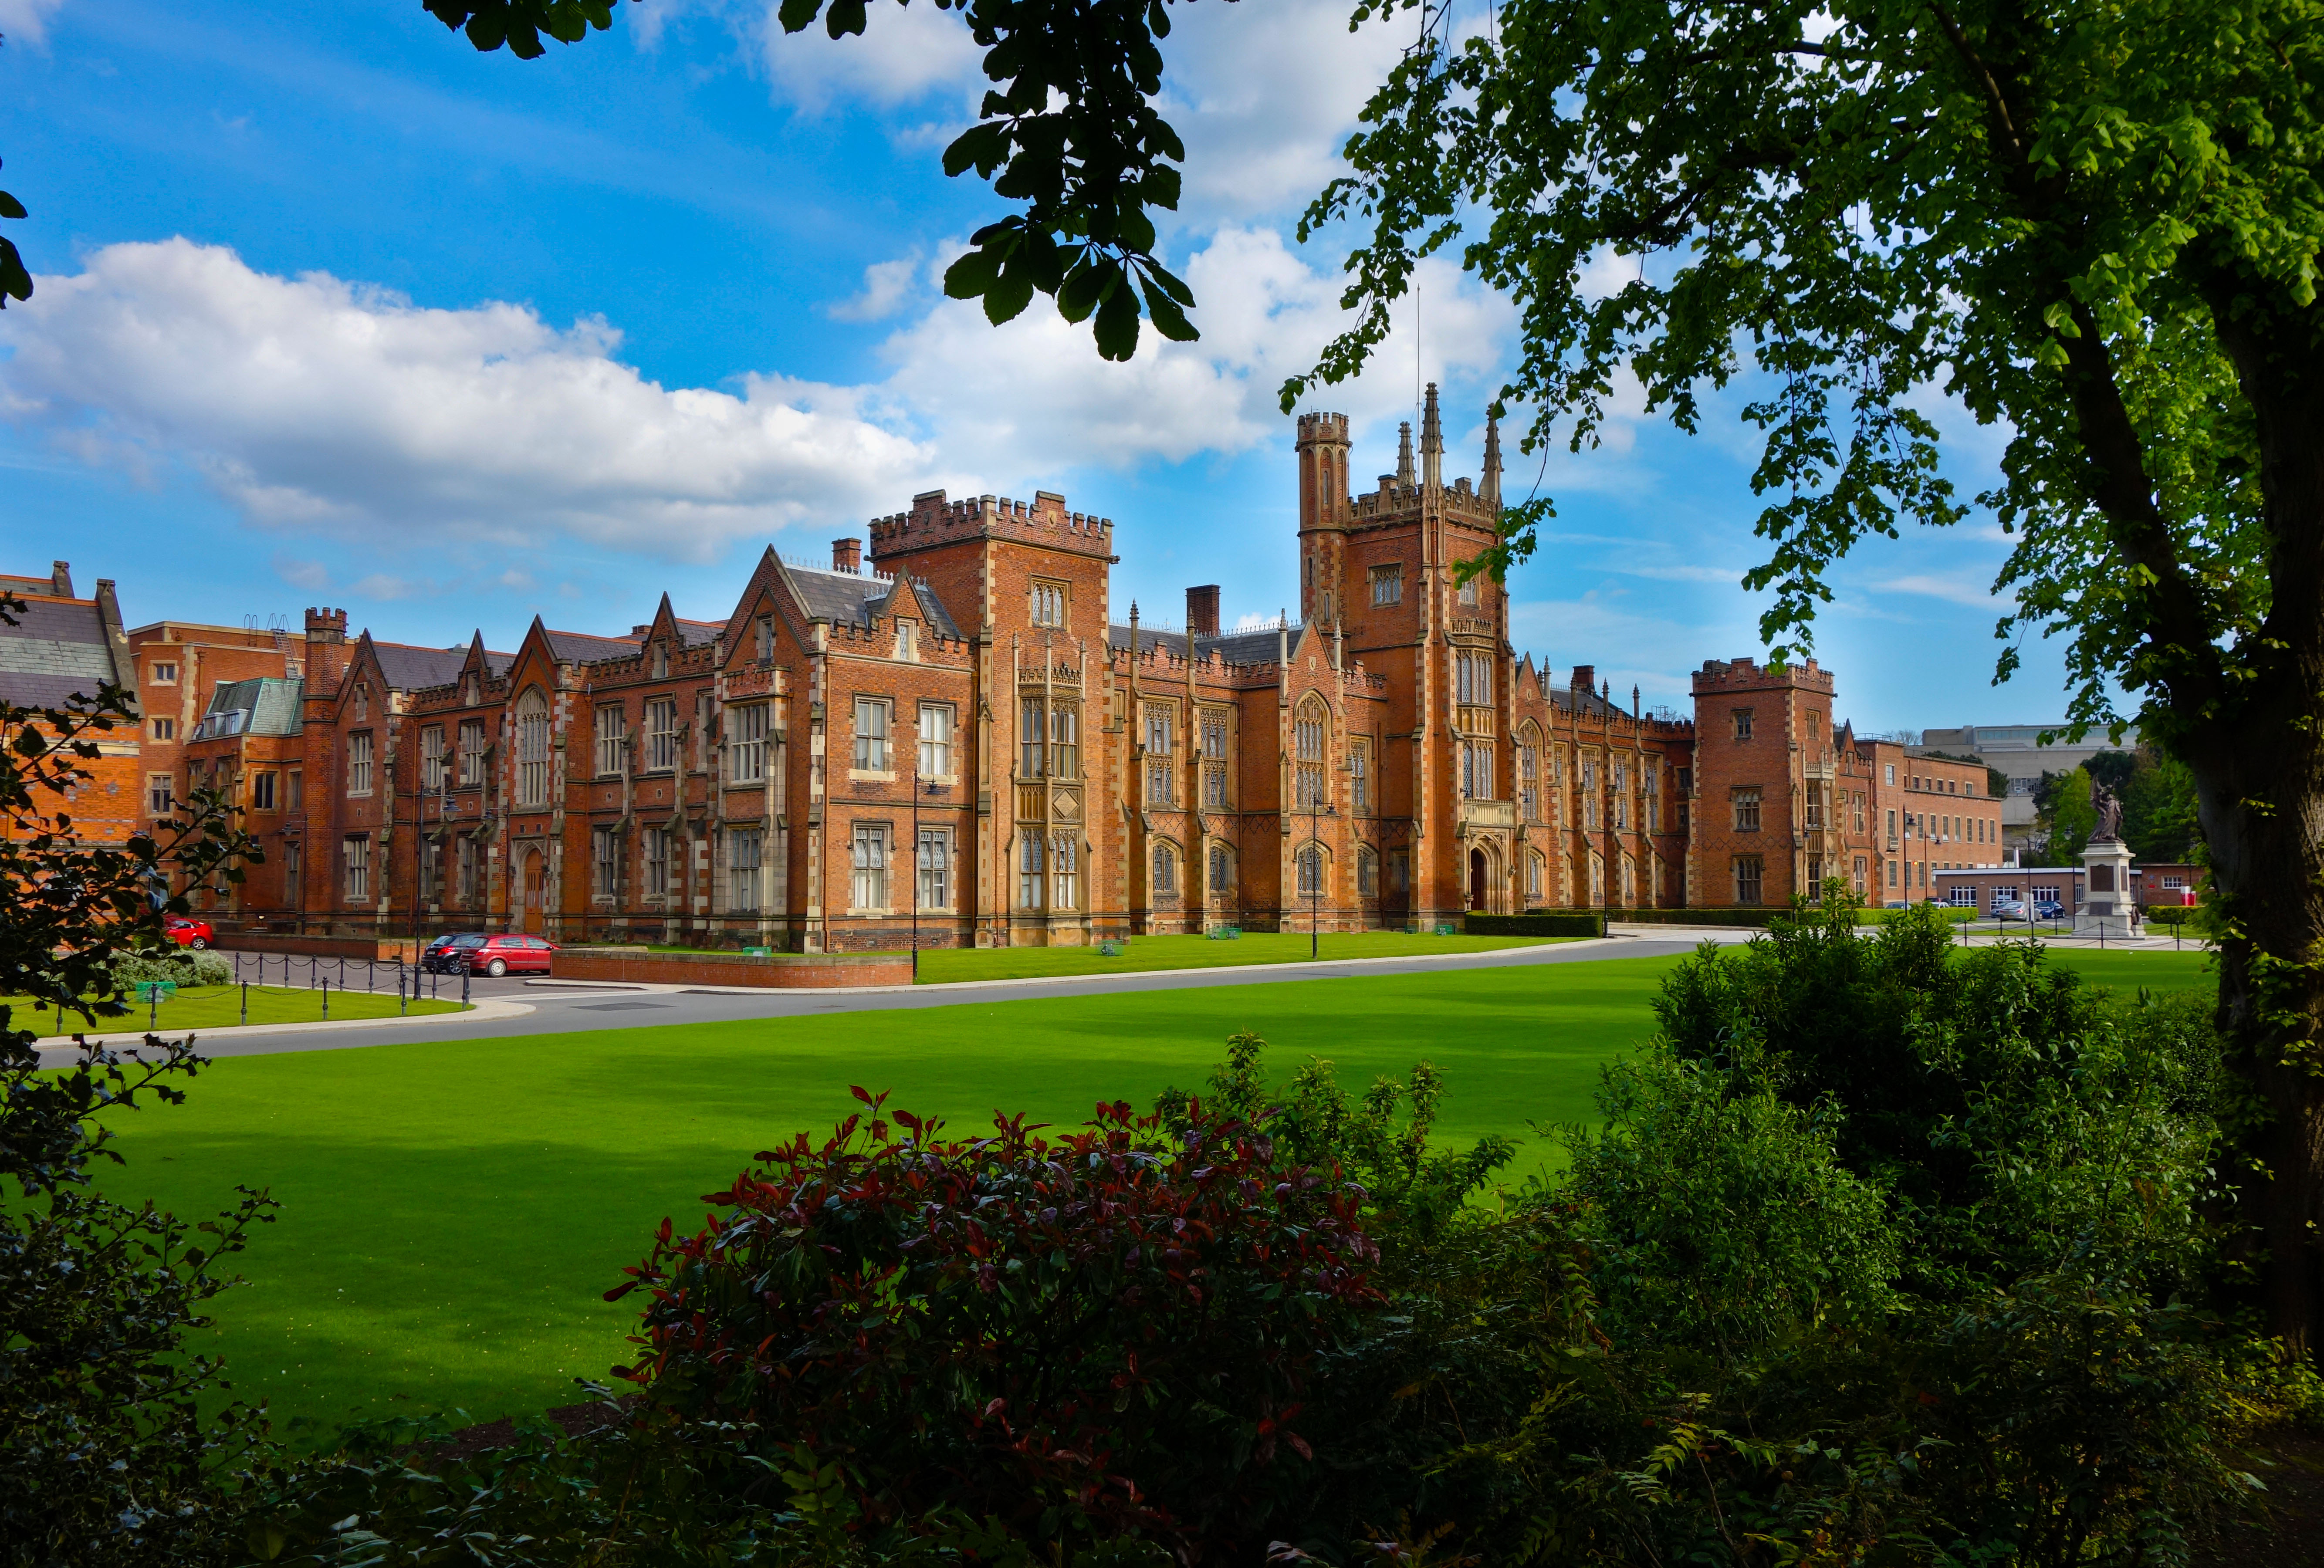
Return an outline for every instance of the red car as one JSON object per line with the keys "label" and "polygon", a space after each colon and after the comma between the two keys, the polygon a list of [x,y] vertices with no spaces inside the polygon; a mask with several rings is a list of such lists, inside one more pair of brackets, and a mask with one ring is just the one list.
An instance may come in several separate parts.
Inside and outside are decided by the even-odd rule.
{"label": "red car", "polygon": [[173,916],[165,920],[168,936],[177,945],[197,950],[206,949],[214,943],[215,934],[212,926],[205,921]]}
{"label": "red car", "polygon": [[540,937],[512,934],[466,935],[455,938],[449,953],[442,955],[471,973],[481,973],[496,978],[513,972],[551,973],[556,945]]}

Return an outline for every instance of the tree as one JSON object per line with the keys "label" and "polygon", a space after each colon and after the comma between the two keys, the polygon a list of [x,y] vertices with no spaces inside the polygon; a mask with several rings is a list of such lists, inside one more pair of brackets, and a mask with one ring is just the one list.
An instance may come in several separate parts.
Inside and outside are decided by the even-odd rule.
{"label": "tree", "polygon": [[2068,865],[2078,863],[2098,824],[2090,775],[2084,768],[2079,768],[2057,777],[2045,806],[2041,808],[2049,834],[2046,859],[2052,864]]}
{"label": "tree", "polygon": [[2124,792],[2124,836],[2137,859],[2148,862],[2182,862],[2197,853],[2200,839],[2194,778],[2187,764],[2143,744],[2137,755],[2137,765]]}

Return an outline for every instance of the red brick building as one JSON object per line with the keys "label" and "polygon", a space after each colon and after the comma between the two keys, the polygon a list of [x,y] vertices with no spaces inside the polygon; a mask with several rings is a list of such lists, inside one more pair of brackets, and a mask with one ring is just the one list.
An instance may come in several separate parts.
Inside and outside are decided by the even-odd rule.
{"label": "red brick building", "polygon": [[[106,682],[134,693],[136,676],[112,579],[97,579],[93,597],[76,595],[68,562],[58,560],[45,576],[0,575],[0,589],[24,605],[14,626],[0,623],[0,699],[23,708],[60,708],[72,696],[94,698]],[[141,827],[139,739],[134,728],[87,735],[100,755],[74,763],[88,778],[62,805],[74,841],[88,844],[117,844],[132,837]]]}
{"label": "red brick building", "polygon": [[[1415,444],[1406,427],[1395,471],[1357,494],[1344,416],[1305,415],[1297,427],[1300,617],[1222,625],[1219,586],[1189,587],[1183,627],[1111,599],[1115,526],[1043,491],[1029,501],[928,492],[813,565],[764,554],[721,620],[679,619],[665,597],[651,620],[614,636],[531,626],[510,653],[350,639],[344,611],[313,610],[275,668],[246,669],[205,641],[198,717],[174,757],[179,779],[229,779],[268,845],[272,869],[210,901],[247,922],[351,934],[512,927],[576,940],[841,950],[922,945],[1077,944],[1111,932],[1432,927],[1472,909],[1776,903],[1839,874],[1877,899],[1920,847],[1916,786],[1882,781],[1889,750],[1832,725],[1832,678],[1812,663],[1776,675],[1745,659],[1703,667],[1691,718],[1621,705],[1588,664],[1561,681],[1511,644],[1502,585],[1458,569],[1491,542],[1501,496],[1498,435],[1489,427],[1480,476],[1448,478],[1434,388]],[[1914,758],[1907,779],[1964,771]]]}

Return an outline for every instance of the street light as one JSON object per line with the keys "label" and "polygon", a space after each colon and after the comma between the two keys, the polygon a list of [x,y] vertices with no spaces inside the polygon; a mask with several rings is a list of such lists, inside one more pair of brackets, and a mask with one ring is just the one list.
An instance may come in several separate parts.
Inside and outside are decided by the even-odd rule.
{"label": "street light", "polygon": [[1311,910],[1311,961],[1319,957],[1320,932],[1320,900],[1323,881],[1320,843],[1318,835],[1320,817],[1324,815],[1336,816],[1336,806],[1325,804],[1318,798],[1311,798],[1309,814],[1311,821],[1310,842],[1305,853],[1314,857],[1313,875],[1310,890]]}

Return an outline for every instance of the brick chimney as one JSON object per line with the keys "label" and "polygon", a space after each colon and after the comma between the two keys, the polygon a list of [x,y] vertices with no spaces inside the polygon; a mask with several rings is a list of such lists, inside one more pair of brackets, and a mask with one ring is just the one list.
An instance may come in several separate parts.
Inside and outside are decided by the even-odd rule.
{"label": "brick chimney", "polygon": [[1189,587],[1186,591],[1186,630],[1190,636],[1217,636],[1220,629],[1221,587],[1215,585]]}
{"label": "brick chimney", "polygon": [[69,599],[75,597],[69,562],[56,559],[52,564],[52,592],[58,598]]}
{"label": "brick chimney", "polygon": [[1570,687],[1574,690],[1594,693],[1596,688],[1594,665],[1577,665],[1573,670]]}
{"label": "brick chimney", "polygon": [[862,567],[862,540],[855,538],[847,538],[833,540],[833,568],[836,573],[860,574]]}

